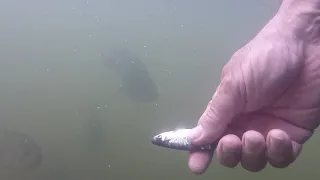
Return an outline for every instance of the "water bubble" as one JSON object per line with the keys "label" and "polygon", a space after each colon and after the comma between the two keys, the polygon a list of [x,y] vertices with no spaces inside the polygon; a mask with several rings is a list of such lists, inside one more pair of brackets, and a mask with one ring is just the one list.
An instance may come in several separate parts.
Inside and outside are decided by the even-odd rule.
{"label": "water bubble", "polygon": [[96,15],[95,18],[97,23],[101,22],[100,21],[99,17]]}
{"label": "water bubble", "polygon": [[162,69],[162,71],[167,72],[165,73],[171,74],[171,71],[166,69]]}

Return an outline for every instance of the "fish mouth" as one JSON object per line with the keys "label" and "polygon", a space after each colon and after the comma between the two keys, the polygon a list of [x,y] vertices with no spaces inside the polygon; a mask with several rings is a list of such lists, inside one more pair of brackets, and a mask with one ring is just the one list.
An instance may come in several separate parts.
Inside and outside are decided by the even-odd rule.
{"label": "fish mouth", "polygon": [[163,148],[164,144],[162,140],[161,136],[157,135],[158,136],[154,136],[151,141],[152,143],[153,144],[158,146],[162,146]]}

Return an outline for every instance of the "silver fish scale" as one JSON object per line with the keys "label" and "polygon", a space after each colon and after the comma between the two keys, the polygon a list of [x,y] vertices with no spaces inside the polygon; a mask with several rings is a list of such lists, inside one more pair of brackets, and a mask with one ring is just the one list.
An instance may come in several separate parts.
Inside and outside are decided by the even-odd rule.
{"label": "silver fish scale", "polygon": [[211,150],[215,148],[216,147],[211,145],[213,144],[210,144],[198,147],[191,144],[190,139],[189,141],[188,136],[190,133],[190,129],[180,129],[178,130],[164,132],[153,137],[152,142],[153,144],[164,147],[172,149],[183,150],[193,151],[194,150]]}
{"label": "silver fish scale", "polygon": [[171,138],[166,139],[165,141],[167,140],[168,141],[168,145],[171,146],[177,145],[177,144],[181,146],[186,147],[190,145],[190,143],[187,137],[183,137],[177,136],[178,137],[174,137],[170,139]]}

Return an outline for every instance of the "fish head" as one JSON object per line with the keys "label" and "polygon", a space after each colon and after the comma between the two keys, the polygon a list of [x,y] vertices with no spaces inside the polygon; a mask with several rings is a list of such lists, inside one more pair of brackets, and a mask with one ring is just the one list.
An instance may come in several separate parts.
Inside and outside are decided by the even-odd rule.
{"label": "fish head", "polygon": [[163,144],[163,139],[162,134],[157,134],[159,135],[154,136],[151,141],[152,141],[152,144],[157,145],[159,146]]}
{"label": "fish head", "polygon": [[177,149],[175,148],[181,149],[179,148],[186,149],[189,143],[188,138],[183,131],[167,131],[169,132],[164,132],[157,135],[152,138],[152,143],[155,145],[164,147],[168,148],[172,148]]}

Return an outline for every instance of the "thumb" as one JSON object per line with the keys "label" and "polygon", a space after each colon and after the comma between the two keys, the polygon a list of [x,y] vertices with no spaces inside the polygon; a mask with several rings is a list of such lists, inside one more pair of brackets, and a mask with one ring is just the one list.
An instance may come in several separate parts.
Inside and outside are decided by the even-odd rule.
{"label": "thumb", "polygon": [[[215,142],[216,141],[221,138],[228,126],[237,115],[243,110],[245,102],[245,88],[241,84],[241,80],[236,78],[232,78],[232,73],[224,76],[221,82],[211,100],[208,104],[206,109],[200,118],[197,127],[193,128],[190,135],[191,143],[195,145],[203,145]],[[233,77],[239,77],[238,75]]]}

